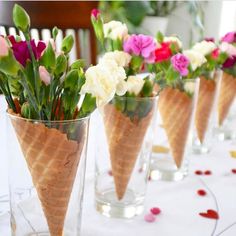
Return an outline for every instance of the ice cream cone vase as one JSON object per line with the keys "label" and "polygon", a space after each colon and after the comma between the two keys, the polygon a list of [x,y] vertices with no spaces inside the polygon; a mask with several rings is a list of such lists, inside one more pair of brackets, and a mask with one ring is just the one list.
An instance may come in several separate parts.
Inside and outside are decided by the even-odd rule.
{"label": "ice cream cone vase", "polygon": [[194,154],[204,154],[209,152],[214,142],[214,131],[217,126],[217,103],[222,73],[219,69],[206,76],[201,76],[200,79],[199,91],[198,96],[195,116],[194,119],[194,128],[192,144],[192,150]]}
{"label": "ice cream cone vase", "polygon": [[81,212],[84,180],[87,142],[88,126],[89,118],[67,121],[45,121],[28,120],[8,111],[8,140],[7,149],[9,161],[9,174],[11,217],[11,223],[12,235],[18,235],[25,236],[32,235],[65,236],[75,236],[80,235]]}
{"label": "ice cream cone vase", "polygon": [[150,169],[150,178],[156,180],[160,179],[170,181],[177,181],[182,179],[188,174],[188,156],[191,150],[191,145],[193,125],[193,120],[197,99],[199,83],[199,79],[182,80],[181,88],[177,87],[165,87],[160,93],[158,101],[157,118],[157,127],[154,138],[154,144],[152,150],[152,155]]}
{"label": "ice cream cone vase", "polygon": [[97,130],[97,136],[96,141],[97,145],[96,156],[96,181],[95,185],[96,205],[97,211],[108,217],[130,218],[142,213],[148,178],[148,170],[152,144],[152,139],[154,127],[156,105],[157,97],[151,97],[137,98],[135,97],[116,97],[100,111],[100,121]]}
{"label": "ice cream cone vase", "polygon": [[236,98],[235,100],[236,94],[236,78],[233,76],[225,72],[223,72],[222,76],[221,83],[217,105],[217,114],[218,112],[217,123],[218,127],[215,132],[218,139],[221,140],[232,139],[236,139]]}

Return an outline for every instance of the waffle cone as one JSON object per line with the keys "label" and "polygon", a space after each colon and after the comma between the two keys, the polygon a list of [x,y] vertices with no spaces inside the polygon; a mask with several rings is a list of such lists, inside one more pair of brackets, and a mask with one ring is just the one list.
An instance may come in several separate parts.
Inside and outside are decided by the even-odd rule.
{"label": "waffle cone", "polygon": [[193,108],[193,100],[185,92],[181,92],[180,90],[172,88],[165,88],[161,93],[159,97],[158,108],[169,143],[171,152],[177,167],[180,168],[182,162],[189,130],[191,119],[192,112]]}
{"label": "waffle cone", "polygon": [[107,105],[104,109],[104,115],[105,113],[104,121],[106,132],[109,148],[111,165],[112,169],[112,174],[114,179],[117,198],[120,200],[123,198],[133,170],[138,156],[142,146],[146,131],[151,121],[152,116],[153,112],[151,110],[147,116],[139,120],[132,120],[121,112],[116,109],[113,105]]}
{"label": "waffle cone", "polygon": [[35,187],[45,215],[48,224],[49,230],[51,236],[62,236],[63,232],[64,222],[74,181],[79,163],[81,154],[84,144],[84,140],[85,130],[83,126],[80,132],[80,140],[77,142],[72,140],[68,140],[67,135],[54,128],[47,128],[44,124],[40,123],[38,124],[19,119],[11,119],[12,123],[25,158],[32,177],[32,180]]}
{"label": "waffle cone", "polygon": [[200,77],[200,84],[197,105],[195,117],[195,125],[197,133],[198,139],[199,139],[201,143],[203,143],[206,131],[208,126],[209,120],[213,106],[216,92],[216,84],[215,80],[207,79],[204,76]]}
{"label": "waffle cone", "polygon": [[236,78],[231,75],[227,74],[228,73],[223,72],[220,90],[218,104],[218,122],[220,126],[222,125],[224,121],[235,98],[236,92]]}

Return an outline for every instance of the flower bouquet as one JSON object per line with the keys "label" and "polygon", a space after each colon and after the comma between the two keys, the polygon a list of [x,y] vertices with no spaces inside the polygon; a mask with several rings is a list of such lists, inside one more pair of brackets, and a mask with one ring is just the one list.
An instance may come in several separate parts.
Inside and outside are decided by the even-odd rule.
{"label": "flower bouquet", "polygon": [[[95,92],[92,83],[87,87],[85,91],[93,94],[97,97],[108,90],[112,90],[115,96],[102,110],[104,130],[107,149],[107,153],[99,154],[96,161],[97,170],[96,197],[98,210],[106,215],[124,217],[131,217],[137,214],[138,205],[142,207],[144,198],[147,178],[149,155],[151,148],[151,141],[150,136],[154,113],[156,108],[156,100],[153,77],[149,74],[140,74],[149,62],[154,61],[156,44],[155,40],[151,37],[146,35],[128,35],[128,31],[126,25],[116,21],[112,21],[104,24],[101,15],[98,11],[93,11],[91,17],[95,32],[99,41],[106,53],[101,57],[97,66],[89,68],[86,73],[88,77],[97,74],[96,79],[101,80],[108,78],[112,83],[103,88],[96,88]],[[109,169],[105,168],[111,168],[111,172],[114,180],[109,185],[105,182],[109,176],[106,176]],[[105,212],[103,205],[109,205],[109,212]],[[105,164],[101,164],[101,154],[103,157]],[[104,144],[101,144],[102,148],[105,151]],[[130,211],[127,210],[131,207]]]}
{"label": "flower bouquet", "polygon": [[200,78],[200,82],[198,98],[195,117],[195,121],[196,137],[193,138],[193,151],[197,153],[205,153],[209,151],[209,147],[213,134],[212,134],[214,123],[215,123],[214,118],[215,112],[214,110],[217,98],[220,83],[221,75],[219,69],[225,59],[225,53],[222,53],[214,42],[214,39],[206,39],[201,42],[197,43],[193,46],[191,50],[195,51],[202,54],[206,61],[199,67],[198,72]]}
{"label": "flower bouquet", "polygon": [[[182,179],[186,174],[187,168],[184,161],[184,157],[186,154],[186,145],[188,137],[194,109],[198,86],[196,78],[198,74],[198,68],[203,62],[204,58],[196,52],[191,50],[183,51],[183,53],[178,43],[176,46],[177,41],[167,44],[163,41],[164,37],[159,34],[158,38],[159,46],[156,51],[156,62],[151,67],[156,75],[156,80],[159,85],[160,91],[158,103],[158,114],[160,115],[161,123],[157,131],[157,135],[153,149],[153,155],[151,169],[151,177],[154,179],[177,180]],[[165,139],[161,139],[161,137],[165,137]]]}
{"label": "flower bouquet", "polygon": [[[236,92],[236,79],[235,81],[236,75],[236,32],[230,32],[225,35],[225,36],[221,38],[220,46],[220,50],[225,53],[226,53],[227,57],[227,58],[223,64],[222,67],[223,72],[221,84],[220,88],[220,92],[218,102],[218,124],[220,127],[224,126],[224,123],[226,123],[227,118],[229,111],[230,111],[234,101]],[[233,136],[230,134],[224,134],[224,136]],[[228,129],[232,129],[232,126],[231,128]]]}
{"label": "flower bouquet", "polygon": [[[74,235],[79,235],[81,207],[84,178],[89,116],[95,109],[99,101],[89,93],[84,92],[90,78],[86,78],[83,68],[83,60],[78,60],[69,65],[68,61],[69,53],[73,45],[73,37],[69,35],[63,39],[61,49],[56,51],[54,44],[59,30],[55,27],[52,32],[54,38],[46,43],[42,41],[37,42],[30,37],[30,18],[23,8],[16,4],[13,9],[13,20],[16,27],[23,33],[25,40],[18,36],[0,37],[0,87],[6,99],[8,106],[7,112],[20,146],[22,154],[15,154],[11,155],[12,160],[10,178],[11,200],[11,216],[12,234],[17,235],[25,235],[49,232],[51,236]],[[12,153],[18,147],[13,147],[15,143],[10,139],[8,153]],[[101,81],[94,81],[94,86],[107,86]],[[21,174],[17,175],[18,169],[21,165]],[[23,156],[26,162],[20,159],[19,155]],[[35,192],[29,196],[26,191]],[[113,93],[108,97],[112,99]]]}

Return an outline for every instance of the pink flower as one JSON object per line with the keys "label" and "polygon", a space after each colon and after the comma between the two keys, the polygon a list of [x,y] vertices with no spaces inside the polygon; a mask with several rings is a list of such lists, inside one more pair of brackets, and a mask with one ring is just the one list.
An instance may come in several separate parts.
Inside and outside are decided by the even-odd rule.
{"label": "pink flower", "polygon": [[190,62],[188,58],[184,55],[180,53],[177,54],[171,57],[171,62],[173,66],[174,70],[178,71],[179,72],[181,76],[186,76],[188,73],[188,66]]}
{"label": "pink flower", "polygon": [[224,42],[222,42],[220,46],[220,50],[223,52],[225,52],[228,56],[233,57],[231,56],[236,56],[236,47],[234,45]]}
{"label": "pink flower", "polygon": [[155,57],[154,53],[156,46],[156,44],[153,38],[152,37],[141,34],[137,35],[132,35],[124,42],[123,47],[125,52],[136,55],[137,56],[141,56],[149,62],[154,62]]}
{"label": "pink flower", "polygon": [[229,57],[224,63],[222,66],[224,68],[229,68],[233,67],[236,63],[236,56],[232,56],[234,57]]}
{"label": "pink flower", "polygon": [[215,42],[215,39],[212,37],[207,37],[203,39],[205,40],[203,41],[211,42]]}
{"label": "pink flower", "polygon": [[213,59],[217,59],[219,55],[219,50],[220,52],[219,48],[216,48],[213,52],[212,50],[211,56]]}
{"label": "pink flower", "polygon": [[49,85],[51,81],[51,77],[49,73],[44,66],[39,66],[39,75],[41,80],[47,85]]}
{"label": "pink flower", "polygon": [[9,46],[8,45],[4,37],[0,36],[0,57],[3,57],[8,55]]}
{"label": "pink flower", "polygon": [[[26,65],[26,61],[31,59],[30,53],[26,41],[22,41],[18,42],[15,40],[14,36],[9,36],[9,39],[12,45],[12,49],[15,57],[18,62],[24,66]],[[41,57],[42,53],[46,47],[46,45],[43,41],[39,41],[37,45],[36,45],[34,40],[31,40],[30,42],[34,55],[37,61],[40,57]]]}
{"label": "pink flower", "polygon": [[228,32],[226,35],[221,38],[221,41],[224,42],[231,43],[235,43],[236,41],[236,32]]}
{"label": "pink flower", "polygon": [[95,18],[97,21],[99,14],[100,16],[100,11],[99,10],[95,8],[95,10],[94,8],[91,12],[91,16]]}
{"label": "pink flower", "polygon": [[161,62],[167,60],[171,57],[172,53],[170,48],[170,44],[172,43],[169,42],[163,42],[162,44],[161,42],[161,47],[157,48],[155,51],[155,62]]}

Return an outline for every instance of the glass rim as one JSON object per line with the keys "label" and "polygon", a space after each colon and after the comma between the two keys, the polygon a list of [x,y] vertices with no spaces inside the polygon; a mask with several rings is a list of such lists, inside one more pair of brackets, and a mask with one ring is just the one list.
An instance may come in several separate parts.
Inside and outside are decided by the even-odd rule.
{"label": "glass rim", "polygon": [[112,98],[111,102],[115,99],[119,98],[118,99],[126,100],[130,99],[138,101],[150,100],[154,100],[158,98],[160,96],[157,94],[153,95],[155,96],[149,97],[151,96],[147,97],[134,97],[120,96],[116,95]]}
{"label": "glass rim", "polygon": [[6,112],[7,116],[11,119],[19,120],[35,123],[50,124],[48,123],[53,124],[63,124],[76,123],[82,121],[89,120],[91,114],[90,114],[86,116],[81,118],[68,120],[51,120],[53,121],[47,120],[31,119],[18,116],[16,113],[16,115],[12,114],[9,113],[7,108]]}

